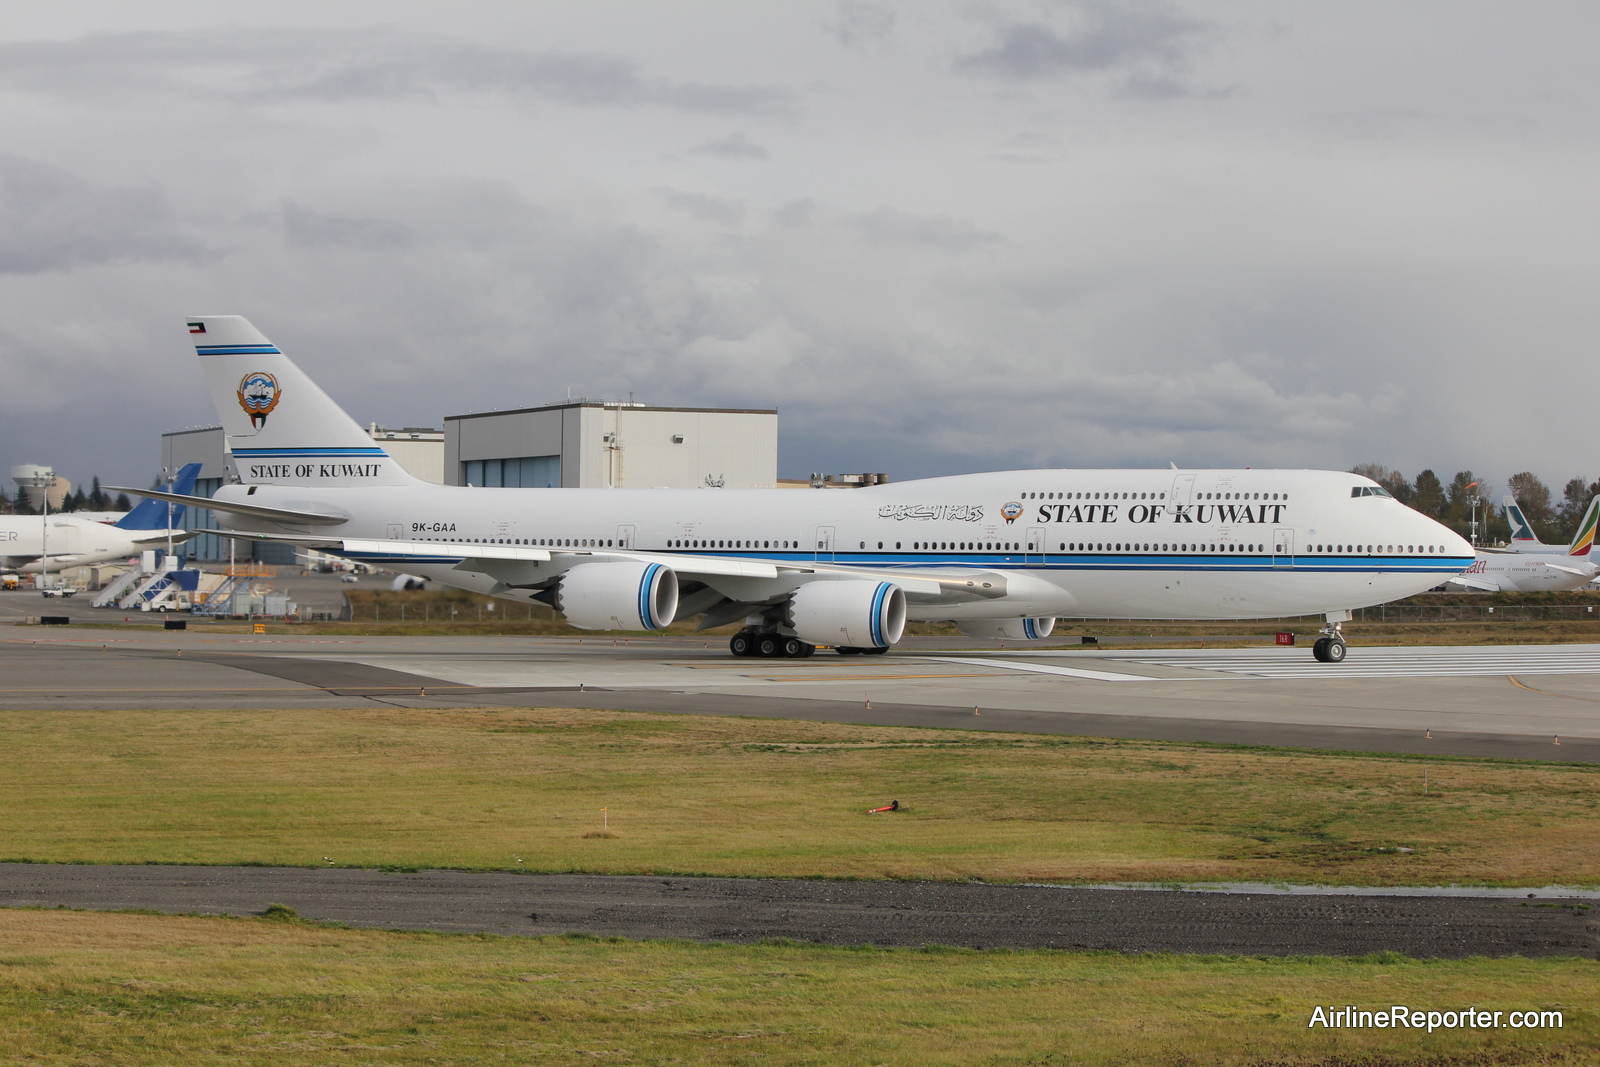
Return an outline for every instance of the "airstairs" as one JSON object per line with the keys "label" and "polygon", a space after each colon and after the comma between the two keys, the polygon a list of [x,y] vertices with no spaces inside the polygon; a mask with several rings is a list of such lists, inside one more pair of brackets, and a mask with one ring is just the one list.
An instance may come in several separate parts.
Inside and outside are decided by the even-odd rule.
{"label": "airstairs", "polygon": [[119,576],[101,590],[91,602],[93,607],[102,608],[118,606],[119,602],[133,587],[149,577],[149,573],[140,568],[132,568]]}

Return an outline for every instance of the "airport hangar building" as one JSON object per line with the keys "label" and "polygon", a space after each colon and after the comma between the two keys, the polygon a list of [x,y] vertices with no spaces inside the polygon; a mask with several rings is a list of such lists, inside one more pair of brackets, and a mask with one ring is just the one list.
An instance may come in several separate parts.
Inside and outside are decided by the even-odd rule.
{"label": "airport hangar building", "polygon": [[[414,427],[391,429],[372,423],[367,431],[403,468],[420,479],[439,484],[499,487],[649,488],[751,488],[810,485],[808,481],[780,483],[777,477],[777,410],[655,407],[640,402],[584,400],[535,407],[446,416],[443,430]],[[209,496],[235,476],[220,425],[163,433],[161,467],[166,478],[188,462],[202,463],[195,495]],[[293,566],[297,561],[294,548],[281,544],[255,543],[236,547],[234,560]],[[229,561],[229,539],[203,532],[187,545],[189,558],[203,562]],[[219,527],[212,512],[202,511],[184,521],[187,529],[214,530]]]}

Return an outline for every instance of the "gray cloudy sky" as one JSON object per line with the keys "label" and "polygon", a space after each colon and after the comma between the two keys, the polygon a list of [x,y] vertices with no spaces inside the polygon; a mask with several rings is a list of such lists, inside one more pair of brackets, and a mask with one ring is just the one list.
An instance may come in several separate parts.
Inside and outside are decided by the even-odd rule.
{"label": "gray cloudy sky", "polygon": [[214,422],[181,321],[189,313],[246,314],[363,421],[437,425],[444,414],[589,396],[782,409],[782,472],[885,469],[897,478],[1019,466],[1235,465],[1344,467],[1364,460],[1504,476],[1531,467],[1553,482],[1600,471],[1591,450],[1596,372],[1600,5],[1505,3],[691,2],[0,4],[0,464],[52,462],[71,479],[149,480],[161,430]]}

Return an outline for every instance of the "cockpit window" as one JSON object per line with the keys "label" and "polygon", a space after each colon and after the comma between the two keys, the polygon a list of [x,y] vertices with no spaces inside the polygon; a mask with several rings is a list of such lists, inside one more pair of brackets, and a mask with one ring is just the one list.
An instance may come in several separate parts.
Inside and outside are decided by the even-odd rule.
{"label": "cockpit window", "polygon": [[1357,486],[1352,488],[1351,494],[1352,498],[1359,497],[1374,496],[1389,497],[1393,496],[1389,492],[1380,486]]}

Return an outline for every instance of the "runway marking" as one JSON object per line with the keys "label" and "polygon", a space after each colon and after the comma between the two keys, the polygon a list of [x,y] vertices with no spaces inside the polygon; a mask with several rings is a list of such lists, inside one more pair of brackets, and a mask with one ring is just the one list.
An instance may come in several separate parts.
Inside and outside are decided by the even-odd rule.
{"label": "runway marking", "polygon": [[328,693],[337,690],[381,691],[403,693],[424,690],[476,690],[484,687],[473,685],[455,685],[437,684],[398,686],[380,686],[355,683],[324,686],[286,680],[286,687],[252,687],[146,688],[115,687],[105,688],[38,688],[0,689],[0,696],[29,693],[239,693],[270,692],[281,695],[292,686]]}
{"label": "runway marking", "polygon": [[1163,655],[1113,656],[1119,662],[1276,679],[1300,679],[1468,677],[1552,674],[1600,674],[1600,651],[1569,651],[1546,647],[1502,651],[1466,646],[1459,649],[1419,651],[1372,648],[1351,649],[1351,659],[1340,665],[1319,664],[1299,655],[1272,650],[1219,652],[1204,657]]}
{"label": "runway marking", "polygon": [[1593,703],[1600,703],[1600,700],[1591,698],[1565,694],[1554,693],[1524,684],[1514,676],[1508,676],[1508,680],[1514,685],[1526,690],[1544,695]]}
{"label": "runway marking", "polygon": [[844,681],[894,679],[929,679],[952,678],[1002,677],[1002,672],[987,672],[985,673],[938,673],[916,674],[854,674],[835,676],[807,676],[797,679],[792,676],[747,675],[743,677],[758,678],[778,682],[787,682],[795,680],[814,681]]}
{"label": "runway marking", "polygon": [[1037,663],[1022,663],[998,660],[947,657],[940,657],[941,662],[961,663],[976,666],[1000,668],[1006,671],[1045,674],[1092,680],[1126,682],[1148,682],[1169,680],[1144,676],[1093,670],[1082,668],[1056,666]]}

